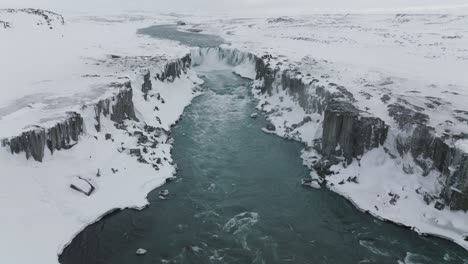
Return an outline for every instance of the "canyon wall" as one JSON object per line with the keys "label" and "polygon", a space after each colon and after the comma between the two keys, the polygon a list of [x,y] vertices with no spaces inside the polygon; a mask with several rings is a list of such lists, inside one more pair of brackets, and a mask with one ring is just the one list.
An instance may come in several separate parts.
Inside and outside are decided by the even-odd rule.
{"label": "canyon wall", "polygon": [[[24,153],[27,159],[31,158],[42,163],[46,149],[52,154],[56,151],[70,148],[77,144],[81,135],[89,128],[85,128],[82,113],[70,112],[63,119],[58,121],[54,125],[45,127],[38,126],[28,129],[19,135],[10,138],[0,139],[1,146],[9,148],[12,154],[17,154]],[[97,132],[101,132],[101,118],[108,118],[116,124],[121,124],[126,120],[133,120],[138,121],[135,112],[133,89],[132,85],[129,80],[121,83],[110,83],[108,88],[116,90],[115,94],[94,104],[88,105],[83,105],[81,109],[93,108],[95,114],[94,118],[96,122],[94,128]],[[167,63],[162,71],[153,78],[158,81],[167,81],[171,82],[187,71],[191,66],[191,57],[189,53],[186,56]],[[142,77],[144,81],[141,90],[145,94],[152,89],[151,74],[148,69]]]}

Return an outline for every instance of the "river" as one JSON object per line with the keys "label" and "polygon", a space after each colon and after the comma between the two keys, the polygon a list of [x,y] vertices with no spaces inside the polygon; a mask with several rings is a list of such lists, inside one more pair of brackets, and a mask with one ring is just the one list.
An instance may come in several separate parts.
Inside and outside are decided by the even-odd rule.
{"label": "river", "polygon": [[[196,98],[185,110],[181,120],[171,133],[174,139],[173,157],[179,168],[177,181],[161,187],[148,195],[150,206],[142,211],[128,209],[111,214],[82,231],[64,251],[59,260],[64,264],[106,264],[207,263],[289,263],[336,264],[367,263],[384,264],[388,263],[411,264],[468,263],[468,252],[454,243],[438,238],[420,236],[410,230],[374,218],[358,210],[345,199],[326,189],[303,188],[299,181],[310,173],[300,159],[301,144],[263,133],[261,129],[266,125],[265,117],[259,112],[257,118],[250,118],[252,113],[257,113],[255,101],[250,92],[250,82],[225,69],[205,71],[199,69],[200,76],[204,79],[204,94]],[[164,25],[142,29],[140,33],[179,41],[190,46],[210,47],[219,45],[223,40],[216,36],[176,31],[176,27]],[[159,190],[169,189],[169,200],[159,200]],[[135,254],[137,248],[145,248],[148,252],[143,257]]]}

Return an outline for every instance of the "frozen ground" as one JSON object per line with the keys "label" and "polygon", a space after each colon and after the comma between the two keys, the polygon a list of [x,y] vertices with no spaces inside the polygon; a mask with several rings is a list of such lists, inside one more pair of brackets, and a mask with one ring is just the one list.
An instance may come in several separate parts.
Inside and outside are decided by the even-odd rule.
{"label": "frozen ground", "polygon": [[[85,130],[77,145],[69,150],[46,155],[42,163],[25,159],[23,155],[11,155],[6,148],[0,148],[1,181],[0,206],[6,213],[1,222],[0,260],[6,263],[57,263],[57,255],[75,234],[110,210],[129,207],[145,207],[147,193],[164,182],[175,170],[170,157],[171,140],[164,131],[152,139],[144,124],[168,130],[195,94],[193,89],[199,81],[191,70],[173,82],[154,82],[150,96],[159,100],[145,100],[140,88],[143,83],[142,75],[149,69],[153,75],[162,71],[165,64],[188,53],[189,49],[173,41],[160,40],[136,34],[137,29],[157,24],[173,23],[181,18],[176,16],[137,14],[106,16],[69,16],[62,22],[60,15],[47,14],[48,20],[43,15],[29,12],[12,12],[1,10],[0,15],[0,130],[0,139],[16,136],[34,126],[49,126],[66,117],[66,112],[75,111],[83,114]],[[288,18],[244,18],[183,16],[188,25],[180,26],[181,30],[200,31],[219,35],[231,43],[229,47],[260,55],[271,54],[271,66],[296,71],[296,78],[322,85],[331,91],[342,85],[353,94],[355,105],[367,115],[379,117],[392,127],[390,135],[397,136],[407,123],[425,124],[431,126],[451,144],[467,151],[468,111],[468,78],[465,73],[468,68],[468,17],[455,15],[317,15]],[[379,217],[414,227],[417,231],[446,237],[467,248],[468,218],[466,213],[434,209],[434,201],[427,205],[422,194],[438,195],[442,184],[435,173],[423,177],[422,172],[409,157],[392,158],[380,148],[365,154],[359,167],[356,161],[346,168],[338,166],[332,168],[338,174],[327,178],[327,187],[351,199],[358,207]],[[307,113],[285,90],[278,89],[271,94],[256,94],[262,109],[267,111],[278,135],[297,139],[310,146],[321,136],[322,115]],[[111,121],[104,119],[102,132],[95,132],[94,109],[82,107],[116,95],[119,91],[112,83],[121,83],[129,80],[133,86],[136,120],[126,122],[127,131],[116,129]],[[142,133],[157,143],[149,153],[140,154],[152,163],[160,158],[157,172],[151,165],[139,162],[132,148],[144,149],[135,132]],[[96,186],[90,197],[69,188],[70,184],[85,186],[83,179]],[[311,167],[318,157],[310,147],[303,154],[305,164]],[[403,109],[415,114],[413,119],[404,122],[391,109]],[[254,78],[253,67],[238,67],[236,71],[246,77]],[[394,153],[396,148],[387,141],[385,147]],[[402,169],[412,167],[413,174],[405,174]],[[301,123],[307,115],[308,121],[292,129],[293,124]],[[155,120],[155,108],[160,121]],[[357,183],[349,179],[357,176]],[[111,134],[107,141],[105,133]]]}

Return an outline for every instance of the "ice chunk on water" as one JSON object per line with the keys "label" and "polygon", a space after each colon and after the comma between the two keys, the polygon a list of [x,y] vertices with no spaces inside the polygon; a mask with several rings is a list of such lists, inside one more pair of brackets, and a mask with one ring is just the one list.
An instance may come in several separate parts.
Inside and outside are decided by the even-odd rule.
{"label": "ice chunk on water", "polygon": [[136,254],[139,255],[143,255],[147,253],[147,250],[143,249],[144,248],[139,248],[138,250],[137,248]]}

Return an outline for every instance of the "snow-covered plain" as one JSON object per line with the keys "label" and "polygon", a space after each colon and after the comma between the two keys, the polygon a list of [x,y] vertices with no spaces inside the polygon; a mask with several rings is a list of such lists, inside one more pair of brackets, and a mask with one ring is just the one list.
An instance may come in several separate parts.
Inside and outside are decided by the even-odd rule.
{"label": "snow-covered plain", "polygon": [[[7,263],[57,263],[57,255],[76,233],[111,210],[131,207],[142,208],[147,204],[146,195],[175,172],[170,156],[171,140],[165,132],[156,137],[144,130],[146,125],[168,130],[196,94],[193,89],[200,81],[191,69],[173,82],[155,82],[148,101],[141,90],[144,75],[149,69],[152,77],[162,70],[165,64],[188,53],[189,49],[175,42],[155,39],[136,34],[137,29],[157,24],[175,23],[181,17],[132,13],[127,15],[66,17],[64,25],[58,17],[52,24],[39,23],[36,16],[1,11],[0,21],[9,21],[8,27],[0,28],[0,93],[0,139],[15,136],[35,125],[47,127],[66,117],[68,111],[80,112],[85,120],[85,130],[76,146],[68,150],[47,153],[42,163],[25,159],[23,155],[10,155],[8,148],[0,148],[1,179],[0,206],[7,214],[1,219],[0,261]],[[290,18],[236,18],[224,16],[183,16],[188,25],[180,26],[180,30],[197,30],[222,36],[231,44],[223,46],[258,55],[271,54],[271,65],[280,69],[293,69],[297,79],[322,85],[332,92],[340,84],[353,94],[355,105],[366,115],[379,117],[391,126],[389,138],[381,148],[372,150],[347,167],[337,166],[331,167],[336,174],[327,178],[327,187],[348,198],[358,207],[378,217],[413,227],[416,231],[446,237],[467,248],[468,218],[467,213],[434,209],[435,200],[427,205],[422,194],[426,193],[438,198],[442,185],[436,173],[425,176],[410,157],[391,158],[390,153],[397,153],[391,139],[402,133],[396,120],[389,115],[388,106],[399,104],[426,115],[424,122],[441,135],[447,134],[450,143],[466,151],[468,147],[463,135],[468,131],[468,79],[464,73],[468,67],[468,16],[449,15],[315,15]],[[254,87],[254,94],[260,101],[258,107],[267,112],[276,134],[301,141],[308,145],[302,155],[305,165],[312,167],[320,155],[313,150],[314,140],[321,138],[323,116],[303,109],[287,89],[274,89],[271,94],[262,94]],[[114,123],[104,117],[101,132],[94,131],[94,112],[90,106],[119,92],[110,83],[120,83],[131,80],[134,96],[135,111],[139,120],[126,120],[127,131],[116,129]],[[132,149],[146,147],[137,141],[139,132],[159,143],[147,153],[139,154],[152,163],[161,158],[157,171],[149,164],[139,162]],[[83,184],[79,176],[97,187],[89,197],[69,188],[70,184]],[[254,64],[245,63],[233,69],[240,75],[253,79],[256,74]],[[215,53],[196,60],[207,60],[204,66],[219,67]],[[412,167],[412,174],[405,174],[403,168]],[[321,181],[312,171],[312,179]],[[28,247],[28,255],[22,252]]]}

